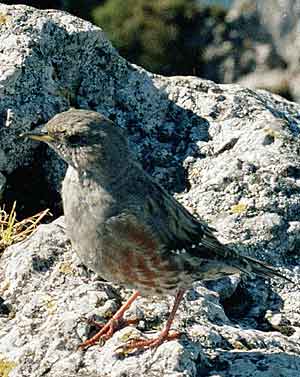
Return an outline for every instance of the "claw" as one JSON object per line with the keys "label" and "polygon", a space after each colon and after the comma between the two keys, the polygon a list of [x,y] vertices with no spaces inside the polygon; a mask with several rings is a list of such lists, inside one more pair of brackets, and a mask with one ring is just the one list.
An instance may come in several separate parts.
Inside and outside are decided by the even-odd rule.
{"label": "claw", "polygon": [[180,289],[177,293],[173,307],[165,327],[163,331],[159,335],[158,337],[152,339],[146,340],[135,340],[127,342],[122,348],[124,353],[128,353],[135,349],[144,349],[155,348],[162,344],[162,343],[166,341],[173,340],[181,336],[181,333],[177,332],[170,334],[169,333],[174,318],[180,302],[184,294],[184,290]]}
{"label": "claw", "polygon": [[127,325],[138,322],[138,319],[128,320],[124,320],[123,316],[125,312],[134,300],[139,296],[139,292],[137,291],[128,300],[114,315],[105,325],[100,324],[97,322],[92,320],[88,320],[88,322],[98,327],[100,327],[100,331],[91,338],[82,343],[77,347],[80,349],[84,349],[99,343],[102,345],[109,339],[110,339],[116,330]]}
{"label": "claw", "polygon": [[160,345],[166,341],[170,341],[176,339],[177,339],[181,336],[181,332],[174,332],[171,334],[164,330],[157,337],[150,339],[131,338],[125,343],[119,346],[115,349],[115,352],[121,352],[125,354],[131,353],[132,351],[140,349],[151,349],[156,348]]}
{"label": "claw", "polygon": [[[162,344],[163,342],[173,340],[178,338],[182,335],[178,332],[169,333],[174,317],[184,293],[184,290],[180,289],[177,293],[173,307],[168,319],[165,327],[158,337],[151,339],[130,339],[124,344],[116,348],[116,352],[122,351],[124,354],[129,353],[133,350],[155,348]],[[124,326],[138,322],[138,319],[128,320],[124,320],[123,316],[125,312],[134,300],[139,296],[139,292],[137,290],[129,299],[104,326],[100,325],[101,330],[95,335],[78,346],[81,350],[101,342],[101,346],[110,338],[111,338],[115,331]]]}

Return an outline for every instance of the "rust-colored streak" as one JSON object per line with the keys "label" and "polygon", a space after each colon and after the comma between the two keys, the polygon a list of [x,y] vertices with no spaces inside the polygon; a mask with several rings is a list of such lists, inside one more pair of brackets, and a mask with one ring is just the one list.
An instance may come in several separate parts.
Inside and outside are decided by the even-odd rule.
{"label": "rust-colored streak", "polygon": [[139,271],[141,271],[141,280],[140,278],[138,282],[147,281],[147,285],[152,287],[155,286],[155,281],[157,278],[157,274],[153,271],[155,270],[150,269],[145,262],[145,258],[141,255],[137,255],[139,256],[136,256],[136,264]]}
{"label": "rust-colored streak", "polygon": [[142,227],[137,224],[130,224],[130,226],[128,230],[128,237],[136,246],[148,251],[150,250],[154,250],[158,247],[157,243],[154,238],[151,237],[151,233],[149,236],[149,233],[145,231]]}
{"label": "rust-colored streak", "polygon": [[113,258],[110,252],[105,259],[105,263],[112,276],[118,282],[138,287],[145,287],[145,289],[156,289],[158,283],[163,277],[164,273],[169,271],[171,267],[167,261],[161,258],[158,242],[147,229],[136,221],[132,221],[118,223],[114,225],[118,228],[114,229],[119,236],[118,241],[124,235],[126,235],[126,243],[123,245],[116,241],[112,248],[116,247],[117,258]]}
{"label": "rust-colored streak", "polygon": [[162,264],[162,260],[160,256],[159,255],[159,250],[157,249],[149,249],[147,255],[147,260],[148,258],[149,262],[153,264],[153,266],[160,266]]}
{"label": "rust-colored streak", "polygon": [[126,250],[122,250],[122,258],[120,258],[119,262],[119,266],[118,270],[119,274],[123,276],[123,280],[126,282],[133,283],[135,282],[137,278],[137,274],[135,270],[134,269],[134,254],[131,250],[125,249]]}

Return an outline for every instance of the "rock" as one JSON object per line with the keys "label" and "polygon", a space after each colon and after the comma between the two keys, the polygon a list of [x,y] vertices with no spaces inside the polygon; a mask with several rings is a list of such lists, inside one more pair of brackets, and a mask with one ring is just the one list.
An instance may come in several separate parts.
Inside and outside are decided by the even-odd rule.
{"label": "rock", "polygon": [[[9,377],[68,376],[96,377],[117,376],[253,376],[270,377],[279,371],[284,376],[298,376],[300,367],[299,239],[298,235],[300,206],[300,153],[299,145],[300,123],[300,106],[264,91],[254,91],[235,85],[218,85],[212,82],[192,77],[164,77],[151,74],[121,58],[106,39],[99,28],[62,12],[37,10],[23,6],[8,6],[0,4],[1,22],[0,38],[3,46],[0,83],[2,92],[1,109],[5,126],[0,143],[3,150],[2,170],[9,175],[16,167],[38,163],[44,174],[58,186],[64,169],[53,155],[36,144],[23,143],[16,137],[19,133],[47,120],[56,113],[73,106],[101,111],[127,130],[132,151],[148,171],[170,190],[178,192],[176,196],[193,214],[204,218],[217,228],[221,239],[244,253],[257,257],[275,266],[295,282],[295,286],[277,278],[270,285],[261,279],[231,278],[206,286],[199,282],[186,294],[173,327],[183,332],[182,339],[163,344],[155,351],[126,355],[114,350],[131,336],[152,336],[164,325],[172,300],[171,296],[165,299],[152,297],[139,299],[127,315],[140,318],[139,326],[120,329],[100,350],[98,345],[82,352],[76,348],[94,330],[83,318],[107,319],[130,294],[125,290],[102,281],[82,266],[65,235],[63,217],[40,227],[30,238],[5,250],[0,261],[0,372],[9,373]],[[295,333],[281,333],[264,317],[267,310],[288,320]]]}
{"label": "rock", "polygon": [[[138,356],[126,357],[114,353],[115,348],[132,336],[141,334],[141,332],[130,326],[119,332],[106,344],[101,353],[97,346],[84,352],[75,350],[86,334],[82,335],[82,326],[89,327],[82,319],[97,311],[107,318],[116,307],[107,303],[120,304],[120,291],[109,284],[99,281],[94,276],[78,265],[78,260],[64,234],[63,218],[59,218],[51,224],[40,226],[35,234],[27,240],[7,249],[1,261],[1,294],[11,306],[14,313],[10,318],[1,317],[0,338],[0,355],[5,355],[6,360],[14,360],[16,366],[10,373],[10,377],[31,375],[36,376],[52,371],[50,375],[69,375],[76,374],[84,376],[96,375],[121,376],[150,375],[153,363],[155,370],[174,372],[179,376],[195,375],[197,369],[196,360],[206,359],[200,348],[191,343],[171,342],[164,345],[154,353],[150,351]],[[223,310],[218,304],[217,295],[200,286],[196,286],[193,295],[183,305],[184,309],[178,327],[192,315],[201,323],[205,323],[208,317],[227,322]],[[157,332],[168,312],[168,306],[160,299],[142,299],[137,304],[145,322],[152,320],[151,330]],[[156,317],[156,325],[153,321]]]}
{"label": "rock", "polygon": [[[261,363],[268,369],[273,370],[268,361],[274,357],[275,365],[282,369],[289,367],[291,372],[300,366],[300,362],[296,355],[300,353],[299,340],[276,332],[266,332],[240,327],[226,317],[217,294],[196,283],[186,296],[173,326],[183,332],[184,336],[178,341],[172,341],[164,344],[155,351],[147,351],[139,354],[125,355],[114,350],[129,338],[139,336],[153,336],[163,325],[172,299],[163,300],[159,298],[141,298],[137,300],[134,312],[138,311],[145,324],[143,330],[130,326],[118,331],[104,346],[99,353],[99,345],[84,351],[77,350],[77,346],[88,335],[89,325],[82,320],[97,312],[104,318],[111,315],[110,311],[115,311],[128,292],[101,281],[81,266],[64,233],[63,217],[48,225],[41,225],[32,237],[21,243],[8,247],[1,260],[1,294],[11,308],[11,314],[0,318],[0,357],[12,366],[9,377],[38,376],[45,374],[52,376],[144,376],[163,375],[185,376],[210,375],[221,372],[221,366],[227,365],[224,376],[231,375],[231,360],[245,359],[245,369],[242,375],[249,376],[246,366],[250,363],[252,370],[260,371]],[[275,356],[280,348],[288,352],[287,356]],[[256,368],[255,359],[261,360]]]}
{"label": "rock", "polygon": [[290,335],[294,334],[295,330],[294,329],[291,325],[290,321],[280,313],[275,313],[275,314],[270,311],[267,311],[265,315],[266,320],[267,320],[274,329],[279,331],[284,334],[289,335]]}
{"label": "rock", "polygon": [[211,377],[238,377],[242,376],[249,377],[255,376],[260,377],[272,377],[277,375],[287,377],[297,377],[299,373],[299,367],[297,359],[292,355],[279,352],[267,354],[264,358],[260,352],[253,350],[255,351],[243,352],[237,352],[233,353],[229,352],[225,352],[214,360],[216,367],[216,371],[208,375]]}

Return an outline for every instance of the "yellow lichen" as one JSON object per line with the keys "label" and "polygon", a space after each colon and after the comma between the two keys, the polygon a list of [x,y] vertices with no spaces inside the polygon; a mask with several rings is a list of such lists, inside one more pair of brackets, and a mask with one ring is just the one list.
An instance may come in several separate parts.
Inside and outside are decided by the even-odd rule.
{"label": "yellow lichen", "polygon": [[244,213],[247,209],[247,205],[243,203],[239,203],[234,205],[230,208],[230,209],[233,214],[239,214]]}
{"label": "yellow lichen", "polygon": [[234,349],[243,350],[247,350],[247,347],[241,342],[237,340],[235,340],[232,344],[234,348]]}
{"label": "yellow lichen", "polygon": [[103,315],[104,318],[108,319],[112,317],[114,313],[110,310],[107,310]]}
{"label": "yellow lichen", "polygon": [[135,328],[131,328],[119,337],[120,341],[123,341],[121,342],[125,343],[131,340],[136,340],[140,339],[140,335],[139,334]]}
{"label": "yellow lichen", "polygon": [[74,273],[74,269],[69,262],[62,262],[59,267],[59,271],[64,274],[66,275],[70,275]]}
{"label": "yellow lichen", "polygon": [[48,314],[54,314],[57,309],[57,302],[51,297],[46,297],[44,301],[45,301],[45,304],[47,308]]}
{"label": "yellow lichen", "polygon": [[7,15],[6,15],[1,12],[0,13],[0,25],[6,24],[6,23],[8,19]]}
{"label": "yellow lichen", "polygon": [[269,127],[265,127],[263,130],[266,134],[267,135],[275,139],[276,138],[280,137],[280,133],[277,131]]}
{"label": "yellow lichen", "polygon": [[4,358],[0,356],[0,377],[9,377],[10,372],[15,368],[17,364],[14,362]]}

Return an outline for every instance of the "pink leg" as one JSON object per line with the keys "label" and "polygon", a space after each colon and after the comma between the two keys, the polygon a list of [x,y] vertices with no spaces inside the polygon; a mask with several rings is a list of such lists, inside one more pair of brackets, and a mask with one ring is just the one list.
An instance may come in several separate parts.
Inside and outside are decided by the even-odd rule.
{"label": "pink leg", "polygon": [[120,349],[122,348],[125,351],[129,351],[135,349],[154,348],[159,346],[165,341],[173,340],[180,337],[180,333],[176,332],[169,334],[170,329],[176,313],[185,292],[186,291],[182,289],[177,292],[172,310],[170,314],[165,327],[157,337],[149,340],[132,340],[126,343],[125,346],[121,346]]}
{"label": "pink leg", "polygon": [[106,324],[102,327],[100,331],[91,338],[79,345],[79,348],[83,349],[91,346],[95,344],[100,340],[104,341],[108,340],[121,325],[131,324],[134,321],[124,321],[123,316],[126,311],[141,293],[139,291],[135,291],[130,297],[127,302],[122,305],[121,307]]}

